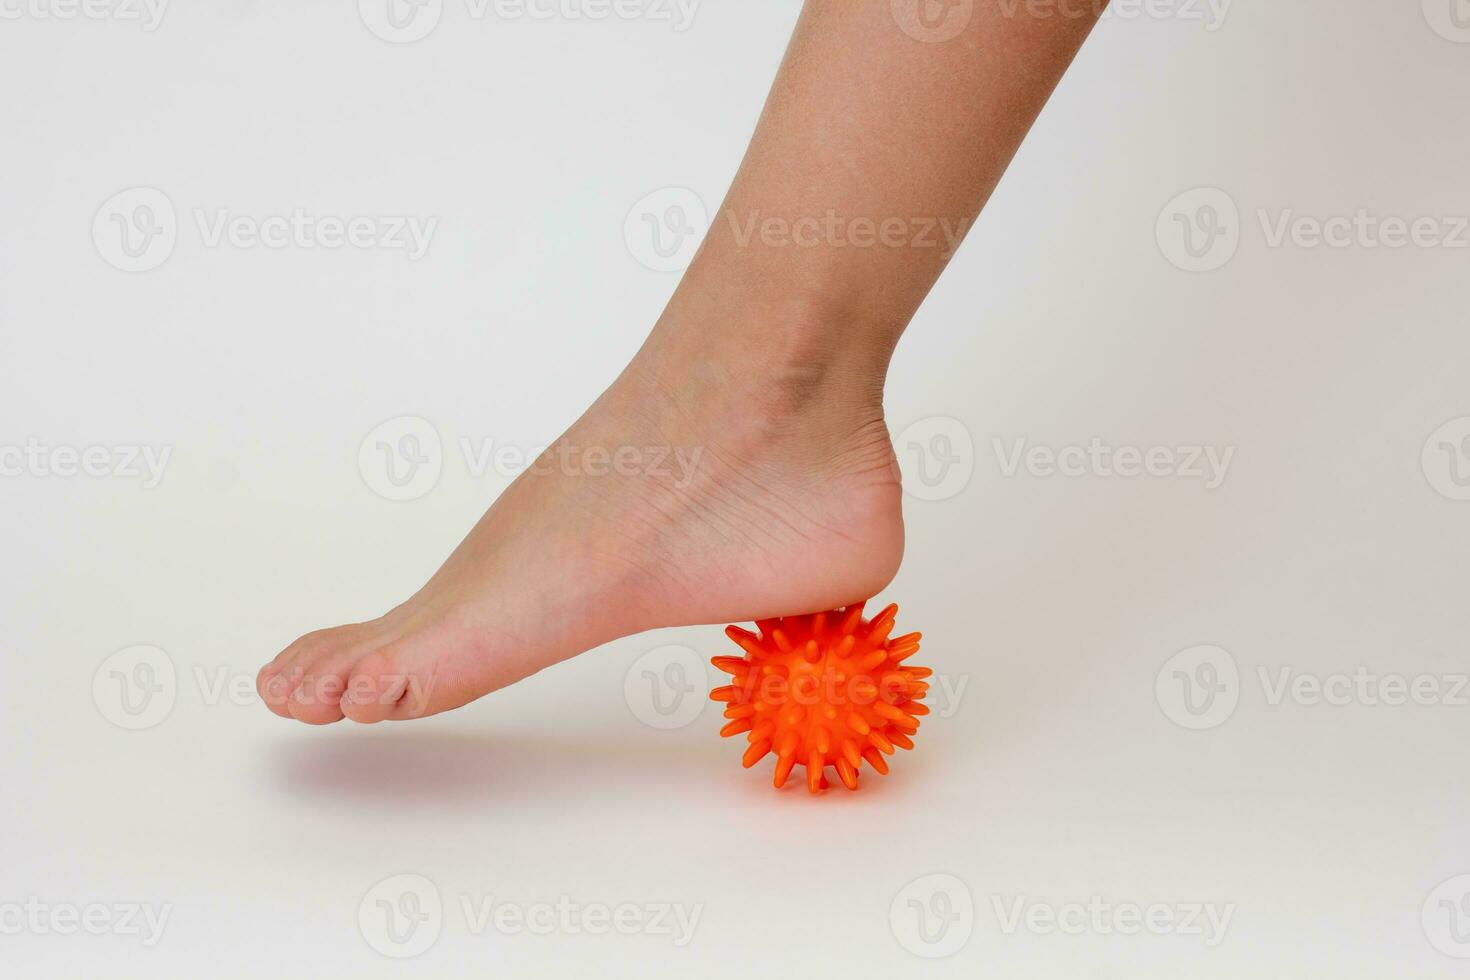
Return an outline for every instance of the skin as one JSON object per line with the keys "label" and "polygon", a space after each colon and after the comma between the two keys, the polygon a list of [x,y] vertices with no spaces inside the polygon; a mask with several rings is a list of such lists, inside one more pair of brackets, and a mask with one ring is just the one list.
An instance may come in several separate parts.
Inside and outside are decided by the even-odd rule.
{"label": "skin", "polygon": [[[314,632],[298,639],[260,670],[257,686],[272,712],[312,724],[414,718],[449,710],[611,639],[657,627],[742,621],[840,606],[868,598],[892,581],[903,553],[901,488],[882,408],[883,380],[896,343],[988,197],[1102,9],[1080,16],[977,0],[963,31],[945,41],[922,42],[903,30],[889,0],[808,0],[747,154],[703,246],[639,354],[543,459],[506,490],[423,589],[379,619]],[[624,467],[594,466],[594,451],[624,458]],[[681,458],[696,464],[686,472],[666,461]]]}

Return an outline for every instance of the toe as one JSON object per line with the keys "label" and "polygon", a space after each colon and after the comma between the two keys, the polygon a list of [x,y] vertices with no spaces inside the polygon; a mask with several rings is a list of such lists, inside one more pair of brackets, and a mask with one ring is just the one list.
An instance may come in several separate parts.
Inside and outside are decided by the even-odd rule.
{"label": "toe", "polygon": [[333,684],[331,678],[318,678],[308,675],[294,690],[287,704],[290,717],[309,725],[327,725],[341,720],[344,716],[339,706],[341,683]]}
{"label": "toe", "polygon": [[412,700],[408,673],[401,667],[402,651],[386,648],[369,654],[357,661],[348,678],[340,706],[345,717],[360,723],[370,724],[397,717],[402,702]]}
{"label": "toe", "polygon": [[298,673],[287,671],[273,662],[262,668],[256,678],[256,689],[264,704],[274,713],[284,718],[292,718],[288,705],[288,699],[300,677]]}
{"label": "toe", "polygon": [[350,645],[321,653],[311,663],[302,665],[300,679],[291,692],[287,704],[291,717],[308,724],[323,725],[341,720],[344,716],[341,705],[349,676],[362,655],[361,647]]}
{"label": "toe", "polygon": [[303,672],[302,668],[329,640],[330,631],[322,630],[303,635],[287,647],[260,670],[256,680],[257,691],[262,700],[271,711],[282,717],[293,718],[289,708],[289,698],[300,681]]}
{"label": "toe", "polygon": [[342,718],[337,706],[341,686],[355,659],[351,651],[361,651],[369,642],[371,624],[359,623],[311,632],[300,637],[259,671],[256,681],[257,691],[265,704],[275,714],[313,724],[325,724]]}
{"label": "toe", "polygon": [[441,679],[442,651],[429,635],[421,633],[392,642],[360,661],[348,681],[349,697],[344,699],[344,711],[355,720],[369,722],[420,718],[454,706],[445,702],[438,688]]}

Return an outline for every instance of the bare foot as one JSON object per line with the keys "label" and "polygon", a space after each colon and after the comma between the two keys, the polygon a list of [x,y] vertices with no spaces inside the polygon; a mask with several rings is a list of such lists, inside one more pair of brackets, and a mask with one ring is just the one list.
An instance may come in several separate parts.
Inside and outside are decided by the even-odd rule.
{"label": "bare foot", "polygon": [[750,325],[774,356],[758,364],[751,361],[752,337],[741,324],[721,324],[727,358],[705,323],[698,334],[681,329],[672,308],[641,353],[561,440],[504,492],[430,581],[418,593],[379,619],[310,633],[291,644],[259,672],[257,687],[272,712],[312,724],[416,718],[455,708],[611,639],[658,627],[746,621],[840,606],[869,598],[892,580],[904,550],[900,486],[881,406],[881,366],[871,379],[843,360],[844,352],[806,345],[801,322]]}

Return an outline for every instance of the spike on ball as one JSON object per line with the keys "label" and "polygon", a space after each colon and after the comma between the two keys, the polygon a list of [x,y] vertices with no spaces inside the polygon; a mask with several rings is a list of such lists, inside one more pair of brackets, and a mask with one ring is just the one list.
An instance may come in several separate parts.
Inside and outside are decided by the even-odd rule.
{"label": "spike on ball", "polygon": [[805,785],[814,794],[831,785],[824,772],[829,765],[846,788],[857,789],[859,772],[864,762],[882,775],[889,770],[883,755],[914,747],[912,738],[926,709],[920,702],[927,692],[925,680],[933,671],[904,662],[920,648],[918,632],[890,638],[898,608],[891,604],[867,621],[862,618],[863,602],[842,609],[759,621],[757,634],[733,625],[725,631],[745,655],[713,657],[714,665],[732,677],[733,683],[712,690],[710,699],[726,703],[724,737],[748,732],[742,764],[748,768],[775,752],[774,786],[781,789],[797,764],[806,767]]}

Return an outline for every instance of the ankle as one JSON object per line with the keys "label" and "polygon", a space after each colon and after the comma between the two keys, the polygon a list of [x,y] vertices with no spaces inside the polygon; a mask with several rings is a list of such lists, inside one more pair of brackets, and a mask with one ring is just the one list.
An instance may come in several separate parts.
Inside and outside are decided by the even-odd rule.
{"label": "ankle", "polygon": [[722,416],[743,415],[770,427],[785,423],[806,424],[822,417],[849,418],[854,415],[881,418],[883,386],[897,331],[890,335],[868,328],[830,304],[801,297],[768,297],[746,292],[733,296],[684,284],[675,295],[634,363],[685,409],[712,409]]}

